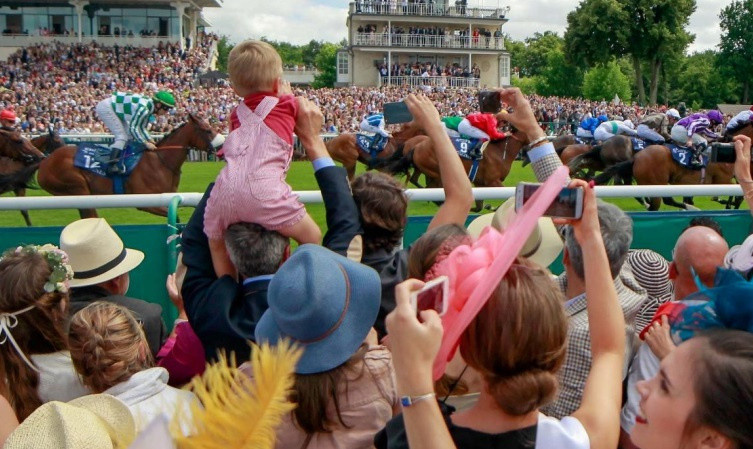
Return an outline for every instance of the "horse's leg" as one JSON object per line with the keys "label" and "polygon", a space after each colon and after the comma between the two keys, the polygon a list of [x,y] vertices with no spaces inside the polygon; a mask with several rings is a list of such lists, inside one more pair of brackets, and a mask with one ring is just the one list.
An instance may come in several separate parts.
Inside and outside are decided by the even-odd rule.
{"label": "horse's leg", "polygon": [[136,208],[139,210],[143,211],[159,216],[167,217],[168,213],[168,209],[165,207],[153,207],[151,208]]}
{"label": "horse's leg", "polygon": [[[692,197],[683,197],[683,203],[690,205],[694,205],[694,198]],[[717,198],[718,200],[718,197]]]}
{"label": "horse's leg", "polygon": [[699,209],[691,204],[682,203],[678,202],[671,197],[664,197],[663,200],[664,204],[682,209],[689,210],[699,210]]}
{"label": "horse's leg", "polygon": [[[32,222],[31,221],[27,210],[19,210],[22,215],[27,226],[27,227],[31,227],[32,226]],[[17,188],[13,190],[16,197],[25,197],[26,195],[26,189],[24,188]]]}
{"label": "horse's leg", "polygon": [[345,166],[346,171],[347,175],[349,181],[352,182],[355,176],[356,166],[355,162],[351,165]]}

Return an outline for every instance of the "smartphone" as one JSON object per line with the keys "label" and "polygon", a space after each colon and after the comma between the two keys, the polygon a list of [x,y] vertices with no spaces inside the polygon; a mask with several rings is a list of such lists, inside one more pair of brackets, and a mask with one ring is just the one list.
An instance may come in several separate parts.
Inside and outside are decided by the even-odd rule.
{"label": "smartphone", "polygon": [[[545,211],[544,216],[559,218],[581,219],[583,210],[583,195],[584,193],[582,188],[563,188],[547,210]],[[540,184],[532,183],[519,183],[516,188],[515,197],[515,205],[516,211],[521,210],[526,202],[529,200],[540,186]]]}
{"label": "smartphone", "polygon": [[412,121],[413,117],[404,101],[399,102],[385,103],[383,106],[383,113],[386,124],[395,124],[406,123]]}
{"label": "smartphone", "polygon": [[479,110],[483,113],[491,113],[495,114],[501,111],[502,107],[501,99],[498,91],[481,90],[478,94]]}
{"label": "smartphone", "polygon": [[441,317],[447,312],[449,295],[449,280],[447,276],[440,276],[426,283],[422,289],[412,293],[410,298],[412,307],[416,310],[416,314],[420,319],[420,312],[423,310],[435,310]]}
{"label": "smartphone", "polygon": [[713,143],[709,160],[709,162],[734,163],[736,160],[736,152],[733,143]]}

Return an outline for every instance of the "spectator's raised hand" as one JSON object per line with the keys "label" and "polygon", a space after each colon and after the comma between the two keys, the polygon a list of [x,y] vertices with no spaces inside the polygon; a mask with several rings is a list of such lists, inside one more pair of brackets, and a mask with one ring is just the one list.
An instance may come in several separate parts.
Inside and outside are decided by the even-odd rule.
{"label": "spectator's raised hand", "polygon": [[504,109],[497,115],[497,119],[508,122],[528,136],[529,141],[537,139],[544,135],[536,120],[529,101],[518,88],[497,89],[499,93],[501,101],[511,108],[512,112]]}
{"label": "spectator's raised hand", "polygon": [[428,133],[429,131],[438,126],[441,127],[440,115],[432,101],[424,95],[417,95],[411,94],[406,97],[405,102],[413,117],[416,124],[421,128]]}
{"label": "spectator's raised hand", "polygon": [[597,208],[597,199],[592,185],[580,179],[576,179],[571,181],[568,187],[573,188],[581,188],[584,190],[583,205],[583,212],[580,219],[555,219],[555,224],[566,224],[571,226],[577,242],[582,245],[590,241],[590,239],[597,238],[601,241],[601,233]]}
{"label": "spectator's raised hand", "polygon": [[652,324],[645,335],[645,341],[649,346],[652,352],[661,360],[665,358],[676,346],[673,341],[670,335],[670,330],[671,328],[666,315],[662,315],[661,322],[656,321]]}
{"label": "spectator's raised hand", "polygon": [[321,140],[320,133],[323,123],[323,116],[321,110],[312,102],[302,97],[297,97],[298,107],[294,131],[308,153],[309,149],[312,148],[317,140]]}
{"label": "spectator's raised hand", "polygon": [[753,183],[753,179],[751,177],[750,165],[751,161],[751,139],[744,135],[738,135],[733,138],[734,142],[736,154],[736,159],[734,167],[735,176],[739,183]]}

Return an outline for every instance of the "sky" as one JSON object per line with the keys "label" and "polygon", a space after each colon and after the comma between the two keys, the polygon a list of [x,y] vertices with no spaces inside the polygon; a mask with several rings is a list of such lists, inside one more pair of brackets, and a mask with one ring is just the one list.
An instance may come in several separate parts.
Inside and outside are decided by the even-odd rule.
{"label": "sky", "polygon": [[[348,0],[223,0],[223,8],[206,8],[203,15],[213,26],[210,30],[221,35],[227,35],[236,42],[249,38],[259,38],[264,36],[272,40],[303,44],[313,39],[334,42],[338,42],[347,36],[346,22],[348,7]],[[562,35],[566,30],[566,15],[577,6],[580,0],[525,0],[511,3],[506,0],[468,0],[469,6],[493,7],[510,5],[509,22],[503,26],[503,31],[509,33],[514,39],[521,40],[538,31],[552,30]],[[718,15],[722,8],[733,0],[697,0],[697,9],[691,18],[689,31],[697,36],[689,48],[690,52],[712,49],[719,43],[720,32]]]}

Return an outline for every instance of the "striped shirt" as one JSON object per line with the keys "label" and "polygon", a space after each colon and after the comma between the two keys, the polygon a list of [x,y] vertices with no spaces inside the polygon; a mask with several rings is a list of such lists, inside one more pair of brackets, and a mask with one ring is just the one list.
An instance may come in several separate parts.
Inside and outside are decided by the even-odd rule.
{"label": "striped shirt", "polygon": [[384,117],[383,114],[374,114],[369,116],[365,119],[368,123],[370,125],[375,127],[379,127],[383,126],[384,121]]}
{"label": "striped shirt", "polygon": [[146,129],[149,118],[154,111],[154,104],[151,99],[138,94],[116,92],[111,96],[112,106],[114,111],[120,120],[126,124],[131,135],[134,139],[140,143],[145,143],[151,139]]}

